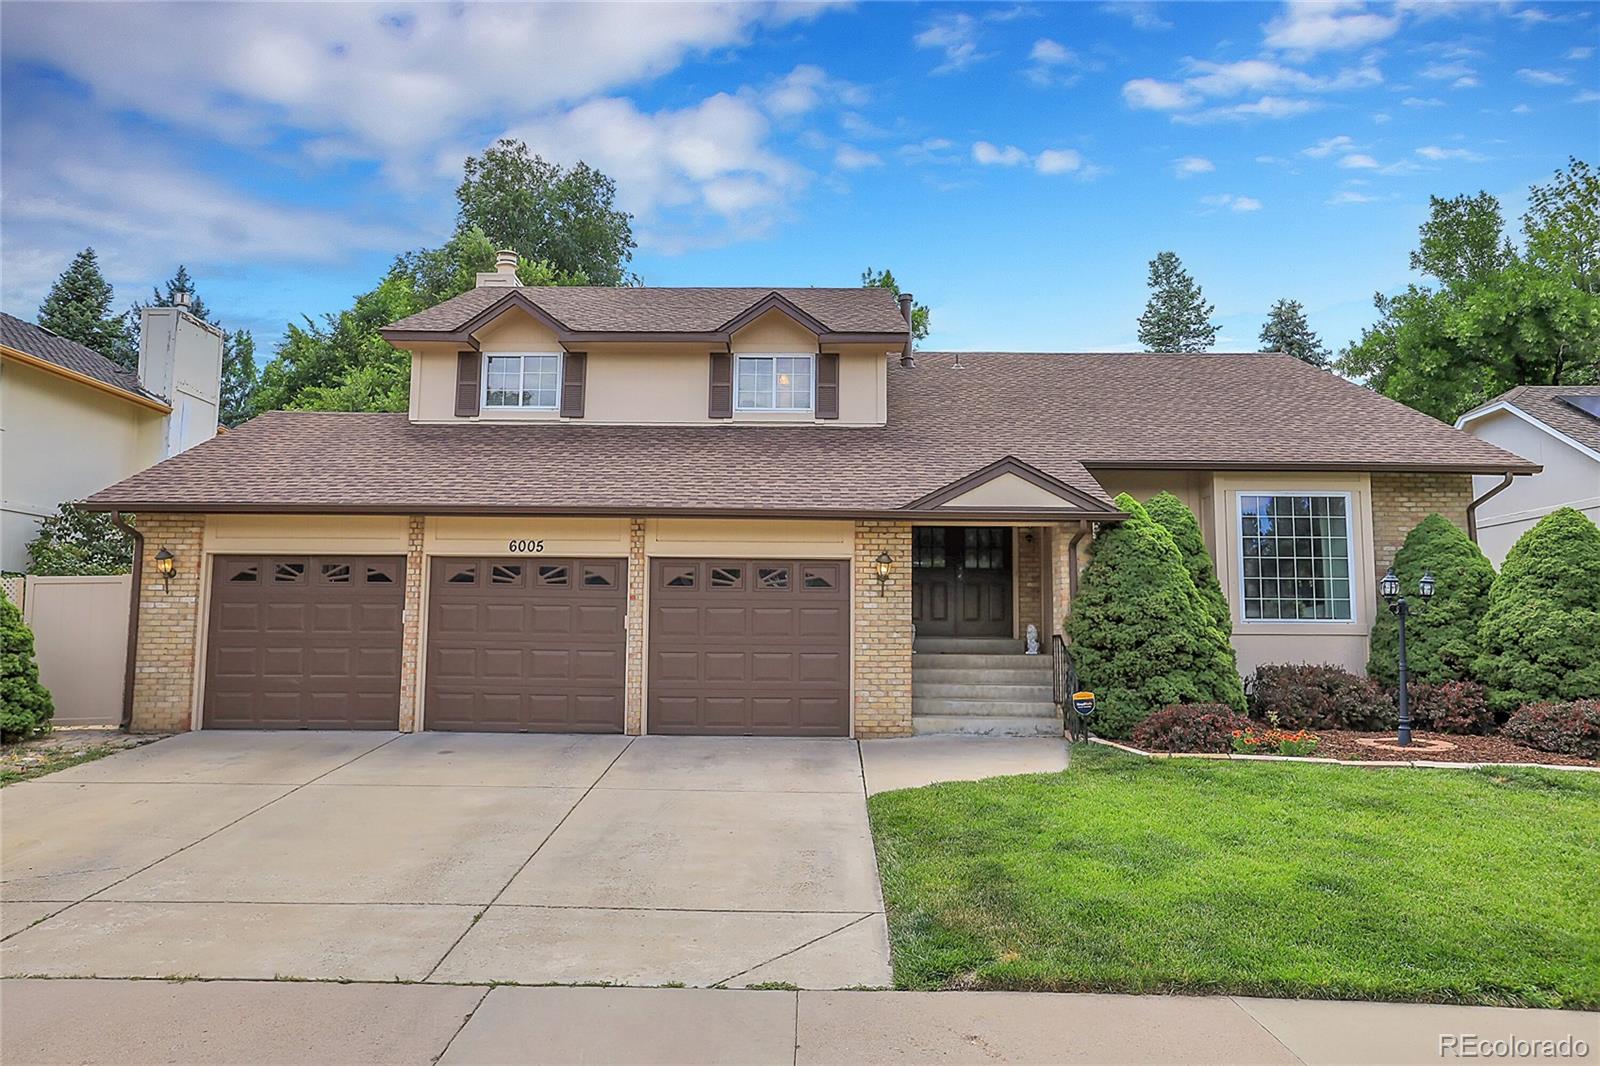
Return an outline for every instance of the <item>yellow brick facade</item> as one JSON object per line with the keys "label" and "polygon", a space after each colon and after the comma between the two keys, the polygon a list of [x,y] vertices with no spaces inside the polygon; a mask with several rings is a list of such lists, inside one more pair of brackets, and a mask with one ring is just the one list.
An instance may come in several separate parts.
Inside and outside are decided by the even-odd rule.
{"label": "yellow brick facade", "polygon": [[1371,489],[1375,574],[1380,579],[1392,563],[1406,536],[1415,525],[1430,514],[1438,513],[1465,531],[1467,509],[1472,499],[1472,476],[1463,474],[1375,474],[1371,478]]}
{"label": "yellow brick facade", "polygon": [[1028,624],[1038,626],[1041,644],[1048,645],[1049,635],[1045,624],[1042,579],[1042,567],[1044,527],[1021,527],[1016,532],[1016,556],[1013,568],[1017,585],[1017,606],[1018,636],[1025,636]]}
{"label": "yellow brick facade", "polygon": [[642,734],[645,696],[645,662],[646,594],[648,574],[648,564],[645,551],[645,522],[643,518],[630,519],[627,571],[628,598],[626,611],[625,634],[625,734],[635,736]]}
{"label": "yellow brick facade", "polygon": [[[862,738],[910,736],[912,711],[911,528],[908,522],[863,520],[856,522],[852,571],[854,612],[853,665],[854,734]],[[877,557],[886,550],[891,559],[889,580],[881,585],[877,578]]]}
{"label": "yellow brick facade", "polygon": [[424,601],[425,563],[424,548],[425,516],[410,516],[407,526],[405,593],[402,623],[401,689],[398,728],[404,732],[419,728],[423,710],[419,688],[421,651],[420,647]]}
{"label": "yellow brick facade", "polygon": [[[133,677],[132,732],[176,732],[190,729],[196,684],[197,654],[202,602],[204,515],[140,515],[135,522],[144,539],[139,606],[138,639]],[[175,573],[169,582],[159,574],[154,556],[164,548],[175,556]]]}

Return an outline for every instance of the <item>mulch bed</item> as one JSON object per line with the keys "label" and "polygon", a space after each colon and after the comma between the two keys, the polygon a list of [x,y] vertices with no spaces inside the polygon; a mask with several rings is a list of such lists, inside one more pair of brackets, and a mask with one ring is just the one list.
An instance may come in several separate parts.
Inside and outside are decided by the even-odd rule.
{"label": "mulch bed", "polygon": [[[1589,766],[1599,765],[1596,760],[1542,751],[1518,744],[1500,736],[1481,736],[1414,732],[1413,741],[1440,741],[1455,745],[1452,749],[1437,751],[1424,750],[1434,745],[1414,743],[1411,750],[1397,749],[1394,732],[1377,733],[1340,730],[1320,730],[1315,732],[1320,740],[1313,757],[1368,761],[1412,761],[1522,763]],[[1358,743],[1362,739],[1379,741],[1383,746]]]}

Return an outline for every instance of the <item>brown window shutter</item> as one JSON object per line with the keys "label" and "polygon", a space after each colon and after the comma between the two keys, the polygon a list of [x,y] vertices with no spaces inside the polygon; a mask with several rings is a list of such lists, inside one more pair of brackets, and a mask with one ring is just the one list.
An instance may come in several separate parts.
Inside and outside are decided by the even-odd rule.
{"label": "brown window shutter", "polygon": [[580,418],[584,417],[585,396],[586,352],[566,352],[564,360],[559,416],[566,418]]}
{"label": "brown window shutter", "polygon": [[710,353],[710,377],[708,417],[714,419],[731,419],[733,412],[733,371],[732,356],[727,353]]}
{"label": "brown window shutter", "polygon": [[479,414],[480,394],[480,376],[482,359],[480,353],[473,351],[463,351],[458,353],[455,413],[456,417],[475,417]]}
{"label": "brown window shutter", "polygon": [[836,353],[820,353],[818,357],[816,382],[815,415],[818,419],[838,419],[840,415],[840,355]]}

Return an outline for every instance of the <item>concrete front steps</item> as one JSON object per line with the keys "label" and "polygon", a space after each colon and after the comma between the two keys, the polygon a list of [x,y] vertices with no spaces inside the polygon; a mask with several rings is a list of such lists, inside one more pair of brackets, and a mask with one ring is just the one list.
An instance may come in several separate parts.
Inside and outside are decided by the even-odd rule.
{"label": "concrete front steps", "polygon": [[957,734],[995,736],[1061,736],[1063,725],[1052,699],[1051,661],[1048,655],[1026,656],[1024,641],[1001,638],[918,638],[913,645],[913,734]]}

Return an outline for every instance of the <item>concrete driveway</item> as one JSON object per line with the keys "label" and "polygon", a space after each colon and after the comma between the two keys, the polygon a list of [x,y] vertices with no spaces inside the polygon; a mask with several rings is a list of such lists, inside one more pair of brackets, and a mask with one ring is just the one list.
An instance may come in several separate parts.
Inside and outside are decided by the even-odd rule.
{"label": "concrete driveway", "polygon": [[855,741],[530,735],[197,732],[114,756],[0,791],[1,970],[7,976],[289,978],[389,981],[747,985],[776,982],[821,989],[890,985],[887,934],[866,812],[861,756]]}

